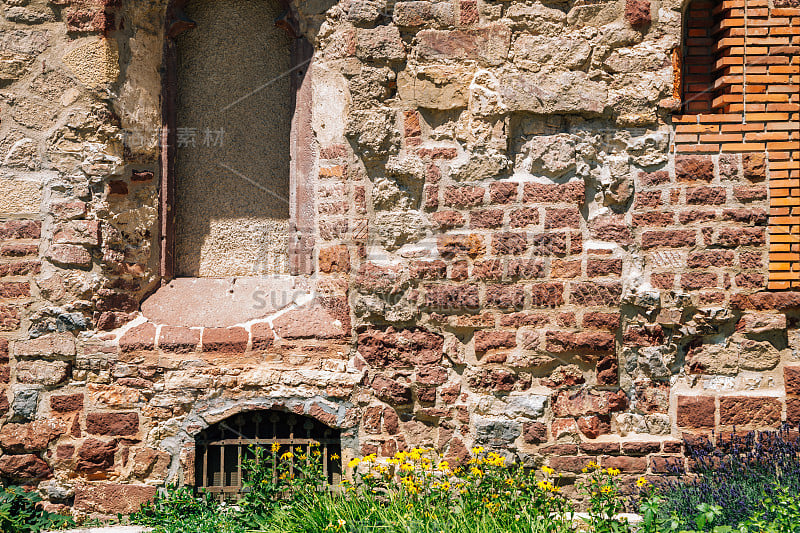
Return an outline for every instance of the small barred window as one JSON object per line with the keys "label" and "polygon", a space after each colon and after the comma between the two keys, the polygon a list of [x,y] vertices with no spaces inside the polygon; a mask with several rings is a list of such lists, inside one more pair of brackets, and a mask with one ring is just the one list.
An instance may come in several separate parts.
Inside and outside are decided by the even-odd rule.
{"label": "small barred window", "polygon": [[301,449],[302,453],[311,454],[312,448],[320,450],[324,477],[330,485],[338,485],[341,480],[340,462],[331,458],[341,456],[341,439],[339,430],[331,428],[313,418],[277,411],[268,410],[242,413],[212,425],[196,436],[195,484],[197,488],[213,494],[220,499],[235,499],[242,494],[244,477],[242,465],[244,460],[255,457],[254,447],[267,448],[269,460],[275,460],[287,451]]}

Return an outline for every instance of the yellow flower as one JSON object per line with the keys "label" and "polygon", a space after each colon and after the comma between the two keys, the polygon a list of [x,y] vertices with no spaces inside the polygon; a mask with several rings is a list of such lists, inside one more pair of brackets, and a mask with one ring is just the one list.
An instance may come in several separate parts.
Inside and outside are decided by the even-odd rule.
{"label": "yellow flower", "polygon": [[641,488],[646,487],[650,485],[649,481],[643,477],[639,477],[636,482],[637,487]]}
{"label": "yellow flower", "polygon": [[514,484],[514,483],[513,479],[509,478],[508,477],[505,481],[506,484],[509,485],[509,486]]}
{"label": "yellow flower", "polygon": [[288,460],[293,458],[295,456],[291,453],[293,452],[285,452],[285,453],[281,455],[280,459],[283,460]]}
{"label": "yellow flower", "polygon": [[622,472],[618,469],[614,468],[609,468],[608,467],[607,472],[610,476],[616,476],[620,474]]}
{"label": "yellow flower", "polygon": [[450,466],[448,461],[444,460],[437,465],[437,468],[439,471],[446,472],[450,471]]}
{"label": "yellow flower", "polygon": [[340,519],[339,518],[338,523],[339,528],[343,528],[345,526],[346,522],[344,519]]}
{"label": "yellow flower", "polygon": [[300,460],[306,460],[307,458],[306,454],[301,454],[299,457]]}
{"label": "yellow flower", "polygon": [[609,494],[613,491],[612,487],[608,485],[603,485],[605,486],[601,487],[601,493],[605,494]]}
{"label": "yellow flower", "polygon": [[480,446],[479,446],[471,448],[471,451],[473,455],[477,455],[483,452],[484,452],[484,447]]}
{"label": "yellow flower", "polygon": [[547,466],[543,466],[542,468],[542,472],[546,474],[548,476],[552,476],[555,472],[555,470]]}
{"label": "yellow flower", "polygon": [[470,470],[471,474],[475,475],[473,476],[482,477],[483,475],[483,471],[476,467],[472,467]]}
{"label": "yellow flower", "polygon": [[280,448],[280,444],[276,442],[273,442],[271,446],[271,451],[274,453],[278,452]]}
{"label": "yellow flower", "polygon": [[592,461],[587,464],[587,465],[583,470],[584,472],[592,470],[598,469],[599,467],[595,461]]}
{"label": "yellow flower", "polygon": [[335,454],[331,454],[330,459],[335,461],[340,459],[340,456],[338,454],[334,453]]}
{"label": "yellow flower", "polygon": [[376,457],[376,454],[373,453],[366,456],[361,461],[367,463],[375,461]]}
{"label": "yellow flower", "polygon": [[403,463],[400,467],[401,471],[408,472],[413,471],[415,466],[411,463],[405,462],[407,463]]}
{"label": "yellow flower", "polygon": [[355,459],[350,460],[348,464],[348,468],[354,468],[358,466],[360,464],[361,460],[362,459],[357,458],[353,458]]}

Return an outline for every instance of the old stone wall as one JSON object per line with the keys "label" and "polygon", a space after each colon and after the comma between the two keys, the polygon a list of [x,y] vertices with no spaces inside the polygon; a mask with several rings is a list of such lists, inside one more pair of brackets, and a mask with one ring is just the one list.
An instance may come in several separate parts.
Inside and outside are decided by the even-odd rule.
{"label": "old stone wall", "polygon": [[233,278],[204,283],[162,279],[162,117],[166,0],[4,0],[0,37],[0,477],[40,488],[51,502],[84,513],[130,512],[167,480],[193,483],[194,434],[242,410],[269,408],[311,416],[342,430],[343,458],[429,445],[456,462],[475,444],[498,449],[530,465],[548,464],[572,479],[591,458],[633,476],[684,469],[683,439],[716,439],[730,431],[800,424],[800,293],[792,292],[800,241],[795,220],[800,176],[800,7],[787,0],[726,1],[710,7],[720,29],[715,68],[728,69],[723,91],[696,115],[681,88],[685,4],[677,0],[415,1],[348,0],[292,3],[299,30],[316,49],[300,90],[311,95],[309,118],[293,133],[305,160],[293,194],[306,200],[291,222],[304,234],[290,246],[308,256],[296,276]]}

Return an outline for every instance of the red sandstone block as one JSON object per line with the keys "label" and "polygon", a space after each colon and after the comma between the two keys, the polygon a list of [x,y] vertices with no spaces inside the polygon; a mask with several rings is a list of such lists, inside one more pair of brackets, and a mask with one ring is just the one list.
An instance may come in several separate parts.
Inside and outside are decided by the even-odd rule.
{"label": "red sandstone block", "polygon": [[620,444],[617,442],[584,442],[580,444],[580,451],[586,454],[593,455],[615,455],[620,453]]}
{"label": "red sandstone block", "polygon": [[782,405],[779,399],[772,397],[729,396],[720,398],[720,425],[759,427],[775,427],[781,422]]}
{"label": "red sandstone block", "polygon": [[788,423],[795,425],[800,424],[800,398],[786,398],[787,415],[786,419]]}
{"label": "red sandstone block", "polygon": [[6,222],[0,223],[0,239],[4,240],[11,239],[37,239],[41,237],[41,222],[30,220],[11,220]]}
{"label": "red sandstone block", "polygon": [[656,346],[664,343],[664,334],[662,326],[657,323],[652,325],[629,325],[625,330],[622,341],[625,345],[634,346]]}
{"label": "red sandstone block", "polygon": [[244,328],[238,327],[230,328],[204,328],[202,335],[202,348],[204,352],[240,353],[244,353],[247,347],[248,341],[248,333]]}
{"label": "red sandstone block", "polygon": [[91,434],[100,435],[129,436],[137,434],[139,430],[139,421],[138,414],[134,412],[96,412],[86,414],[86,431]]}
{"label": "red sandstone block", "polygon": [[786,365],[784,368],[784,381],[786,394],[796,395],[800,395],[800,365]]}
{"label": "red sandstone block", "polygon": [[18,261],[16,262],[0,264],[0,277],[7,276],[22,276],[39,273],[41,269],[41,261]]}
{"label": "red sandstone block", "polygon": [[151,500],[156,495],[156,486],[108,483],[102,483],[84,484],[76,486],[74,504],[75,509],[88,513],[98,513],[108,515],[124,514],[126,515],[138,510],[144,502]]}
{"label": "red sandstone block", "polygon": [[591,312],[586,312],[583,317],[583,327],[590,328],[604,329],[613,332],[619,328],[620,322],[620,313]]}
{"label": "red sandstone block", "polygon": [[638,473],[645,472],[647,468],[647,457],[616,456],[602,456],[600,465],[605,468],[612,468],[617,469],[625,473]]}
{"label": "red sandstone block", "polygon": [[84,395],[80,393],[76,394],[62,395],[50,396],[50,404],[51,410],[58,412],[71,412],[81,410],[83,409],[84,399]]}
{"label": "red sandstone block", "polygon": [[675,215],[671,212],[667,212],[649,211],[650,212],[638,213],[634,213],[632,217],[632,224],[635,226],[668,226],[674,224]]}
{"label": "red sandstone block", "polygon": [[503,265],[501,260],[497,259],[490,259],[492,260],[476,261],[474,264],[472,272],[472,276],[478,279],[493,280],[500,280],[503,276]]}
{"label": "red sandstone block", "polygon": [[708,156],[676,156],[675,161],[675,172],[677,181],[692,181],[697,180],[710,182],[714,176],[713,160]]}
{"label": "red sandstone block", "polygon": [[626,455],[648,455],[652,453],[657,453],[661,451],[661,443],[658,441],[643,441],[639,442],[622,442],[622,453]]}
{"label": "red sandstone block", "polygon": [[657,208],[663,204],[662,197],[662,190],[653,190],[655,191],[636,192],[635,194],[634,209]]}
{"label": "red sandstone block", "polygon": [[646,249],[648,248],[663,247],[677,248],[689,246],[694,246],[696,243],[696,232],[693,230],[665,230],[663,231],[647,231],[642,234],[642,247]]}
{"label": "red sandstone block", "polygon": [[697,273],[685,273],[681,274],[681,287],[685,290],[696,290],[704,288],[715,288],[719,286],[718,278],[717,274],[711,273],[695,272]]}
{"label": "red sandstone block", "polygon": [[622,259],[589,259],[587,262],[587,267],[586,272],[588,277],[613,276],[620,276],[622,273]]}
{"label": "red sandstone block", "polygon": [[570,182],[565,184],[552,184],[526,183],[523,192],[523,201],[529,203],[572,203],[583,204],[585,199],[585,186],[583,182]]}
{"label": "red sandstone block", "polygon": [[319,253],[319,271],[325,273],[350,273],[350,254],[347,245],[336,245],[321,249]]}
{"label": "red sandstone block", "polygon": [[545,229],[564,228],[579,228],[582,217],[577,208],[567,208],[565,209],[545,209]]}
{"label": "red sandstone block", "polygon": [[490,307],[506,308],[512,308],[518,310],[523,308],[525,298],[524,287],[520,286],[516,284],[512,285],[507,285],[493,284],[486,287],[486,305]]}
{"label": "red sandstone block", "polygon": [[600,331],[566,332],[567,331],[547,331],[545,335],[546,343],[546,350],[550,352],[557,353],[579,352],[584,353],[609,353],[614,350],[615,342],[614,334]]}
{"label": "red sandstone block", "polygon": [[495,331],[477,330],[474,336],[474,344],[476,352],[482,353],[492,349],[505,348],[512,348],[516,347],[516,333],[513,331]]}
{"label": "red sandstone block", "polygon": [[516,202],[518,195],[519,184],[512,182],[497,182],[490,185],[490,202],[496,204],[506,204]]}
{"label": "red sandstone block", "polygon": [[486,209],[484,210],[478,210],[472,211],[470,218],[470,228],[484,229],[495,228],[501,226],[503,222],[503,211],[498,209]]}
{"label": "red sandstone block", "polygon": [[50,249],[47,256],[50,260],[58,264],[82,267],[87,267],[91,265],[92,259],[91,253],[82,246],[69,244],[54,244]]}
{"label": "red sandstone block", "polygon": [[79,244],[91,246],[97,246],[100,242],[100,223],[95,220],[75,220],[62,223],[55,228],[55,234],[53,240],[54,243],[63,244]]}
{"label": "red sandstone block", "polygon": [[500,232],[492,235],[492,245],[493,253],[500,255],[510,254],[517,255],[524,253],[528,246],[526,233]]}
{"label": "red sandstone block", "polygon": [[129,352],[143,350],[154,350],[156,329],[155,325],[148,323],[144,323],[130,329],[123,335],[119,341],[120,349],[124,352]]}
{"label": "red sandstone block", "polygon": [[27,282],[0,282],[0,298],[7,299],[11,299],[29,297],[30,295],[30,284]]}
{"label": "red sandstone block", "polygon": [[570,283],[570,303],[582,306],[597,306],[612,307],[618,305],[622,291],[622,284],[618,281],[601,282],[596,281],[594,282],[574,282]]}
{"label": "red sandstone block", "polygon": [[715,413],[716,411],[715,398],[711,396],[678,396],[677,413],[677,424],[682,427],[701,428],[713,428],[715,425]]}
{"label": "red sandstone block", "polygon": [[651,456],[649,462],[651,471],[655,474],[668,474],[677,475],[682,473],[685,471],[684,458],[677,456]]}
{"label": "red sandstone block", "polygon": [[471,186],[448,186],[444,192],[444,204],[448,206],[457,207],[473,207],[482,204],[485,193],[485,189],[481,187]]}
{"label": "red sandstone block", "polygon": [[557,472],[565,472],[580,473],[595,458],[588,456],[555,456],[549,458],[549,465]]}
{"label": "red sandstone block", "polygon": [[160,350],[181,353],[191,352],[196,350],[200,342],[200,329],[193,328],[170,326],[163,326],[160,331],[158,341],[158,347]]}
{"label": "red sandstone block", "polygon": [[720,205],[726,202],[726,193],[725,189],[717,187],[690,187],[686,189],[686,203],[690,205]]}
{"label": "red sandstone block", "polygon": [[766,238],[764,228],[754,227],[747,227],[743,228],[722,228],[720,229],[714,242],[718,245],[725,247],[729,247],[733,248],[741,246],[763,246],[766,242]]}

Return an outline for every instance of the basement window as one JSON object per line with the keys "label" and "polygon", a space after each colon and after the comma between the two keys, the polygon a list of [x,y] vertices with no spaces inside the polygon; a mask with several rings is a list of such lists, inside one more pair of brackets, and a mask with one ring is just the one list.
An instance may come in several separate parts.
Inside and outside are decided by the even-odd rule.
{"label": "basement window", "polygon": [[243,479],[242,460],[254,456],[252,447],[261,447],[270,450],[274,442],[279,444],[279,451],[271,455],[273,459],[290,450],[299,454],[297,448],[308,454],[315,448],[321,451],[323,474],[330,486],[337,486],[341,481],[341,470],[340,461],[331,459],[332,455],[341,456],[341,442],[340,431],[329,427],[313,418],[272,410],[242,413],[212,425],[196,436],[195,485],[198,489],[211,493],[220,500],[234,500],[242,495]]}

